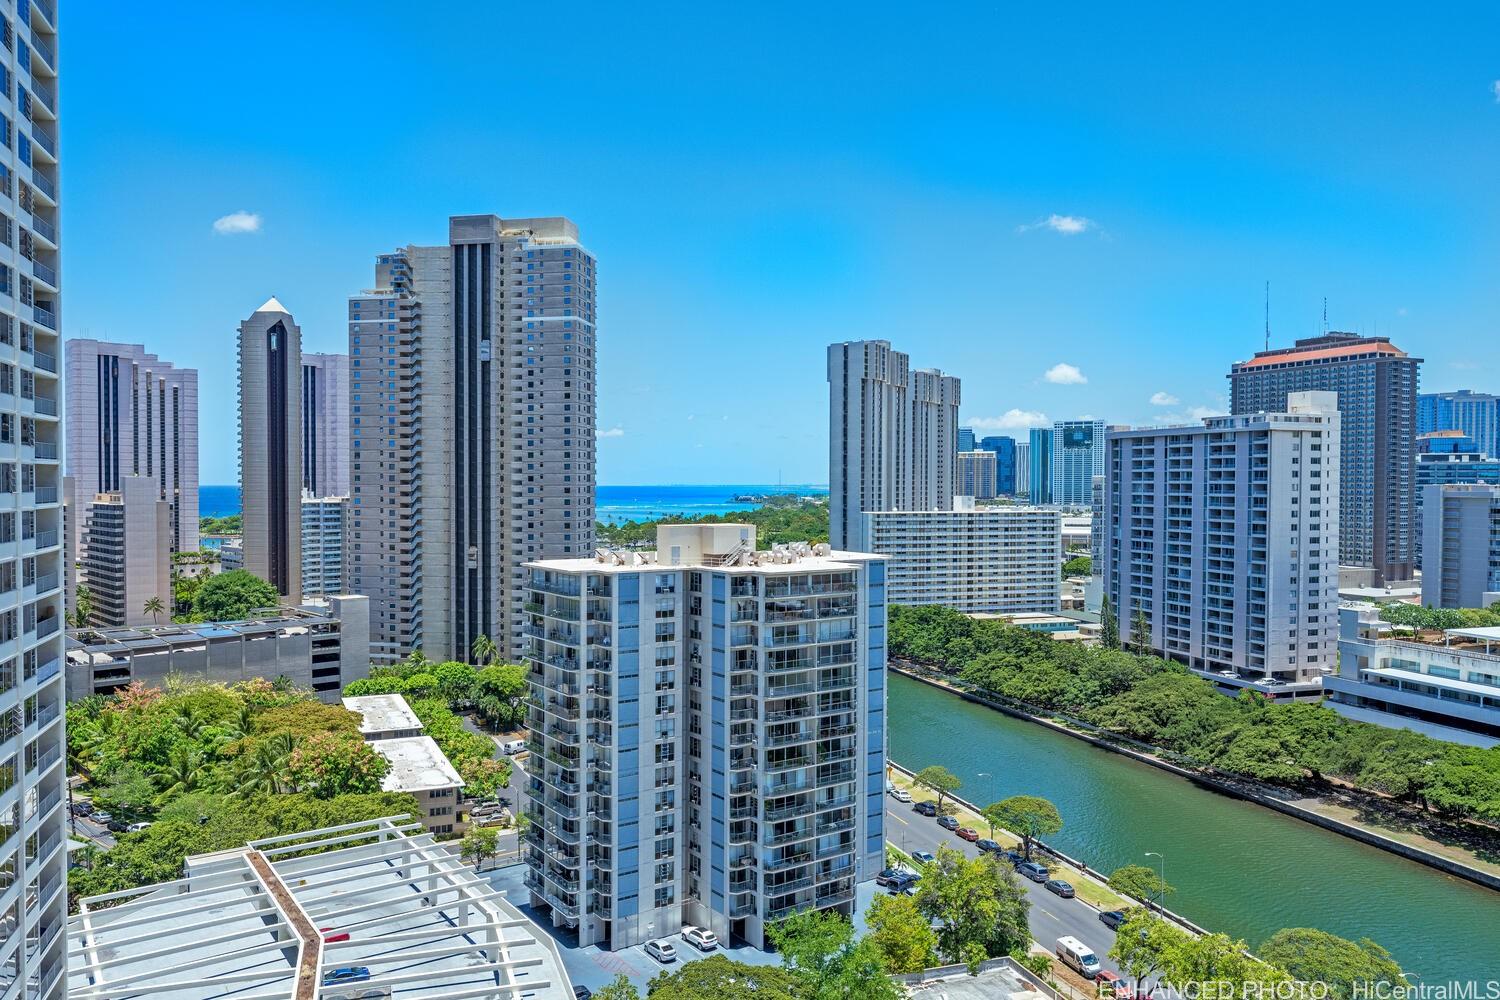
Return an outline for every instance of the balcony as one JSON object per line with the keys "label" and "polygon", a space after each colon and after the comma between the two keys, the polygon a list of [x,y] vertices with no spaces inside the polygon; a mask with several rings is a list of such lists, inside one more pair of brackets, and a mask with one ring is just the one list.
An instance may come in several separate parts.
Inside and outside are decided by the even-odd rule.
{"label": "balcony", "polygon": [[52,181],[49,179],[38,170],[34,169],[32,178],[34,187],[48,199],[56,204],[56,188]]}
{"label": "balcony", "polygon": [[56,56],[54,50],[38,36],[33,33],[31,46],[34,55],[42,55],[45,68],[55,75],[56,71]]}
{"label": "balcony", "polygon": [[53,159],[57,159],[56,139],[37,122],[32,122],[32,137],[35,144],[42,149]]}
{"label": "balcony", "polygon": [[37,279],[55,289],[58,288],[58,278],[56,270],[52,267],[39,261],[33,261],[32,270]]}
{"label": "balcony", "polygon": [[57,244],[57,233],[55,227],[49,221],[37,216],[33,216],[32,225],[33,231],[55,247]]}

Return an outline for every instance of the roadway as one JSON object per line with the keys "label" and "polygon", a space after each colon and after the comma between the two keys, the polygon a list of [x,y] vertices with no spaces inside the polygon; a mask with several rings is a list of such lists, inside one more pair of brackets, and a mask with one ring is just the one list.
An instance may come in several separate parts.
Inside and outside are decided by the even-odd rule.
{"label": "roadway", "polygon": [[[1046,949],[1055,952],[1057,938],[1073,935],[1093,950],[1105,968],[1120,973],[1119,967],[1107,956],[1115,941],[1115,932],[1099,921],[1099,911],[1079,898],[1066,899],[1048,891],[1041,885],[1018,875],[1018,880],[1031,903],[1029,914],[1031,936]],[[886,795],[886,840],[910,854],[913,850],[936,853],[939,845],[962,851],[970,859],[982,854],[975,845],[938,826],[936,820],[916,813],[912,803],[901,803]],[[1010,863],[1002,857],[999,861],[1008,867]]]}

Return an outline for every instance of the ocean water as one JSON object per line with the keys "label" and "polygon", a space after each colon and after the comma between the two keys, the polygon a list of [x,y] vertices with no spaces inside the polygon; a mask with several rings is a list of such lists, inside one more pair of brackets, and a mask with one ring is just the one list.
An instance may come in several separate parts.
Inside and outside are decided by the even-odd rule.
{"label": "ocean water", "polygon": [[[799,495],[827,495],[827,486],[804,484],[769,485],[765,484],[732,485],[646,485],[632,486],[602,485],[597,488],[597,518],[607,523],[621,523],[628,520],[647,520],[669,515],[723,514],[735,510],[753,509],[759,504],[733,501],[733,496],[778,493],[795,493]],[[228,516],[242,512],[238,485],[202,485],[199,490],[200,516]]]}

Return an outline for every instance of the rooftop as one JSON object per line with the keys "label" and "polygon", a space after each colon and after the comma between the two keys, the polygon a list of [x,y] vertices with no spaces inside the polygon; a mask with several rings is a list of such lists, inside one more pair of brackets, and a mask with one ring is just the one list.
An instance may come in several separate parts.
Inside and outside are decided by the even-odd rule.
{"label": "rooftop", "polygon": [[[306,998],[421,996],[428,999],[571,997],[572,986],[554,944],[504,898],[405,817],[390,817],[249,842],[244,848],[188,858],[184,879],[80,900],[80,912],[69,919],[69,999],[74,1000],[288,1000]],[[367,970],[370,977],[343,990],[318,989],[327,974],[347,967]]]}
{"label": "rooftop", "polygon": [[368,745],[389,762],[390,768],[382,782],[382,790],[389,792],[413,792],[464,786],[463,780],[430,736],[416,736],[372,741]]}
{"label": "rooftop", "polygon": [[[289,607],[264,610],[260,616],[239,621],[164,625],[158,626],[85,628],[67,632],[69,659],[77,659],[99,653],[115,653],[187,645],[214,639],[241,637],[262,637],[269,633],[292,635],[308,631],[311,627],[337,621],[336,617],[326,612]],[[80,653],[80,658],[73,657],[75,652]]]}
{"label": "rooftop", "polygon": [[421,730],[425,728],[403,697],[398,694],[343,697],[342,703],[345,708],[358,713],[362,716],[360,731],[364,734],[402,730]]}
{"label": "rooftop", "polygon": [[1266,367],[1283,364],[1336,359],[1373,355],[1404,358],[1408,355],[1391,344],[1387,338],[1361,337],[1352,334],[1335,332],[1325,336],[1300,341],[1293,347],[1257,352],[1250,360],[1233,364],[1234,371]]}
{"label": "rooftop", "polygon": [[812,544],[801,542],[773,546],[765,550],[756,549],[755,526],[747,524],[715,523],[711,524],[664,524],[657,527],[657,549],[644,551],[603,548],[596,549],[593,558],[539,560],[526,563],[527,568],[573,574],[632,572],[651,567],[667,569],[733,567],[737,572],[790,573],[848,570],[860,563],[883,559],[881,555],[833,550],[827,543]]}

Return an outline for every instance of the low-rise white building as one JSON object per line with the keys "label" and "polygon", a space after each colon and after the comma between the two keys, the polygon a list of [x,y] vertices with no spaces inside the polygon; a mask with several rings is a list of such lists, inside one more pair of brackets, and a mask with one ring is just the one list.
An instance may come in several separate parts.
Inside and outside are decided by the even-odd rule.
{"label": "low-rise white building", "polygon": [[951,511],[885,511],[866,514],[872,551],[888,557],[887,594],[890,603],[908,605],[942,605],[964,612],[1016,613],[1027,612],[1055,613],[1060,609],[1061,513],[1056,509],[1016,506],[975,507],[971,498],[959,497]]}
{"label": "low-rise white building", "polygon": [[1453,742],[1491,747],[1500,742],[1500,628],[1447,629],[1440,642],[1424,641],[1381,620],[1375,603],[1347,604],[1340,609],[1339,673],[1324,678],[1323,685],[1331,707],[1349,717],[1388,726],[1410,729]]}
{"label": "low-rise white building", "polygon": [[421,736],[426,728],[401,694],[384,694],[377,695],[345,697],[341,700],[344,707],[361,715],[360,731],[363,738],[369,741]]}
{"label": "low-rise white building", "polygon": [[368,741],[370,747],[386,759],[390,766],[382,782],[382,791],[411,794],[418,800],[423,826],[432,834],[449,834],[462,831],[464,825],[459,821],[458,800],[464,782],[452,764],[431,737],[425,735]]}

